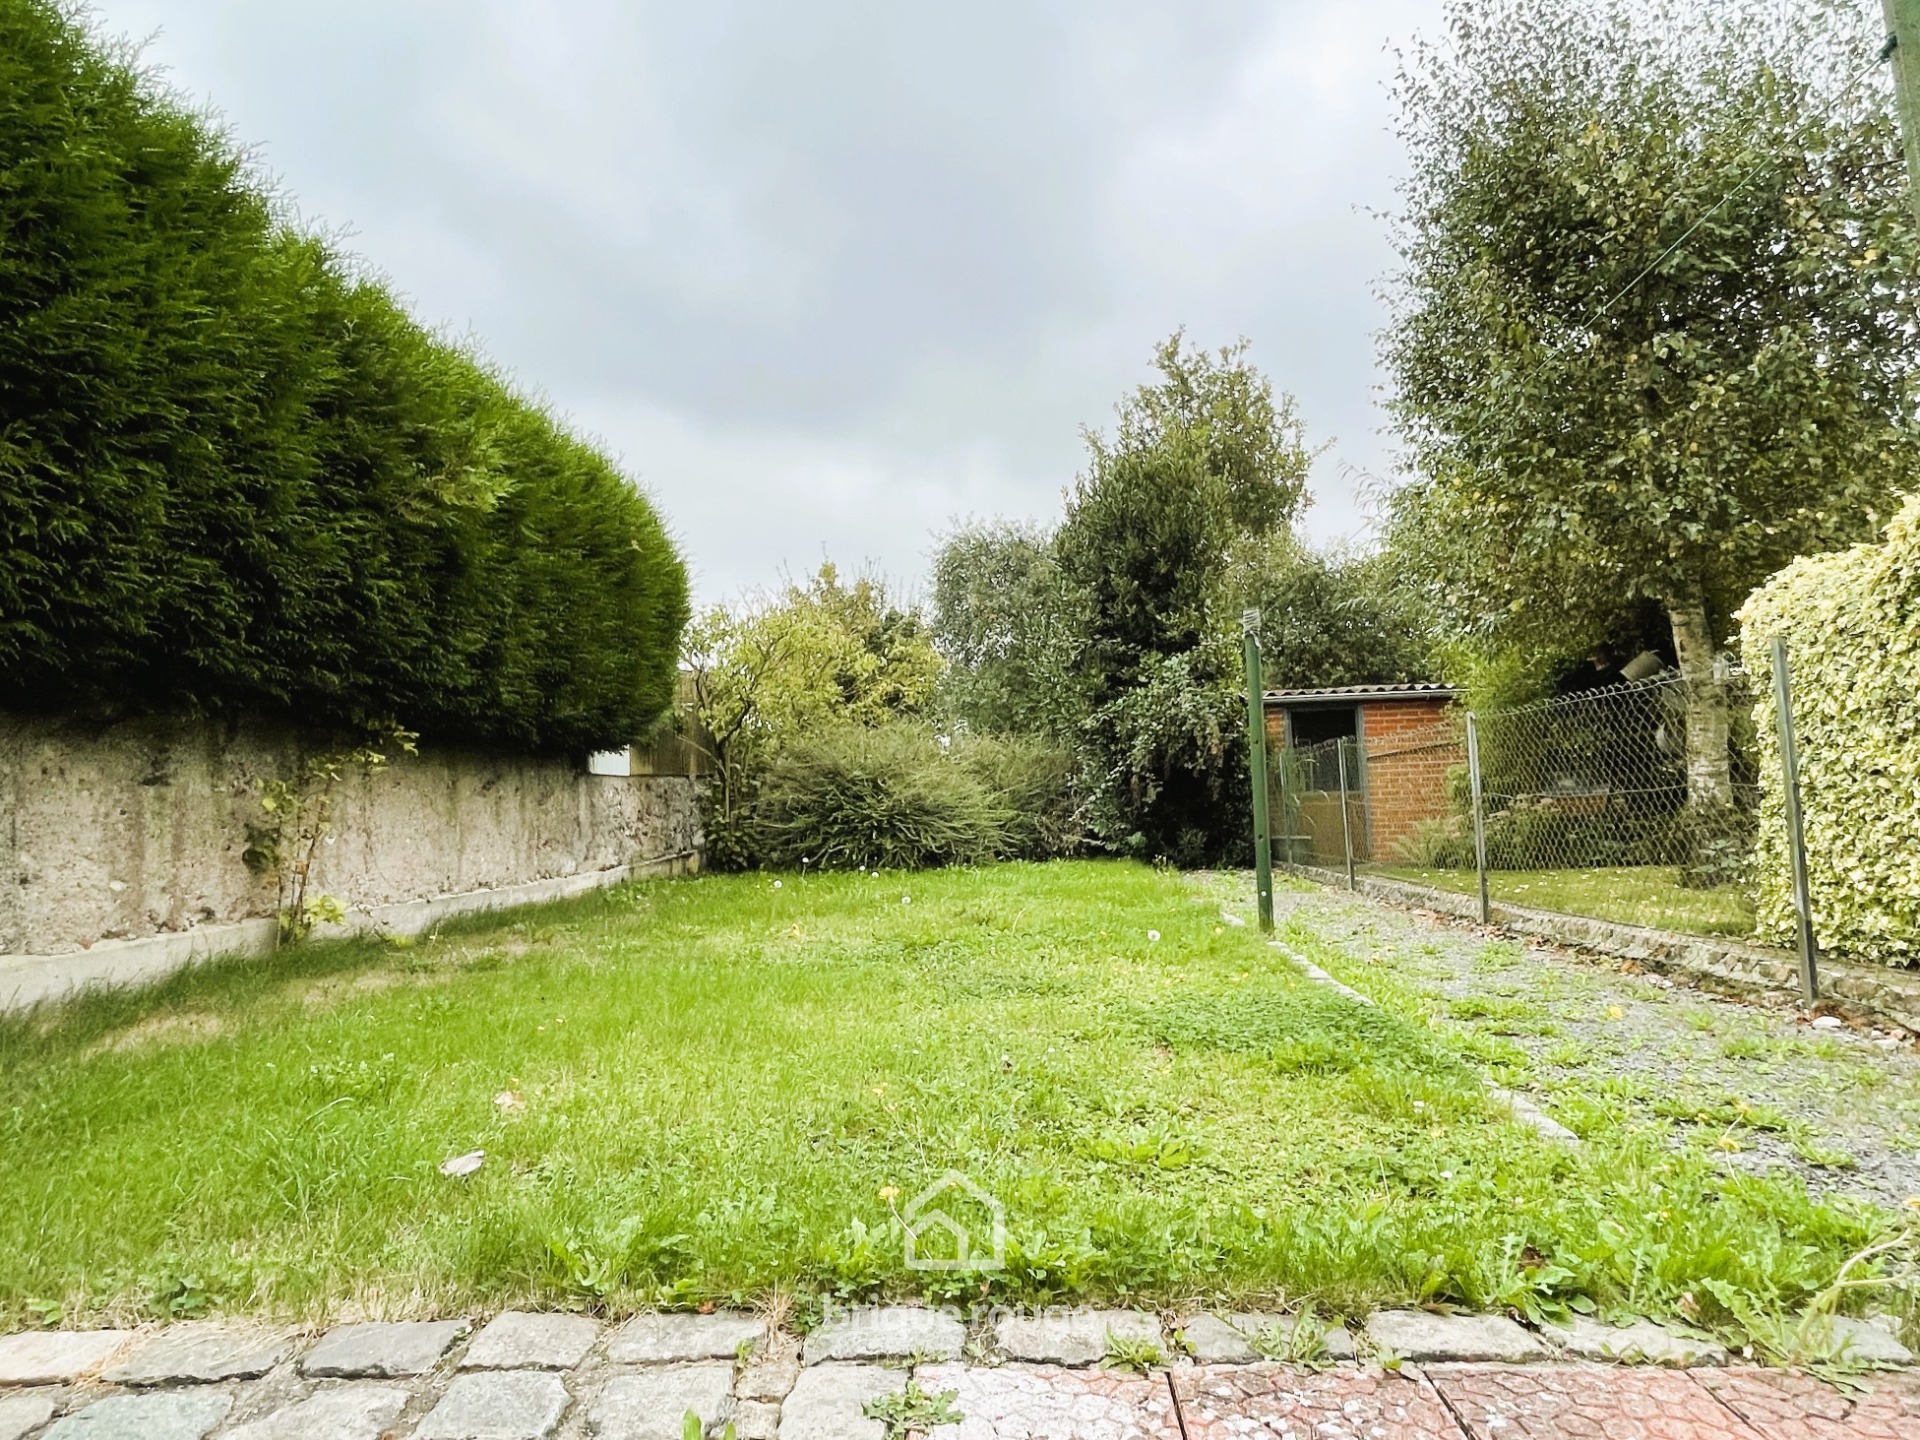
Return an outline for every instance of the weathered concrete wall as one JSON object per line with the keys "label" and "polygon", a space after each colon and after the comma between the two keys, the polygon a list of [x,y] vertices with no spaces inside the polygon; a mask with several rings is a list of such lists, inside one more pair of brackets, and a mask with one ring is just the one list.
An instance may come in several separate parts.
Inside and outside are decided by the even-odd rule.
{"label": "weathered concrete wall", "polygon": [[[295,774],[303,755],[328,743],[288,731],[193,722],[139,722],[101,728],[0,715],[0,960],[73,954],[106,943],[172,937],[272,920],[278,902],[275,882],[244,863],[250,828],[266,819],[260,800],[262,782]],[[695,864],[702,843],[693,781],[677,777],[598,777],[563,759],[430,747],[374,772],[351,770],[337,787],[331,836],[321,847],[308,893],[330,895],[361,920],[418,910],[417,902],[538,887],[529,897],[585,885],[671,860]]]}

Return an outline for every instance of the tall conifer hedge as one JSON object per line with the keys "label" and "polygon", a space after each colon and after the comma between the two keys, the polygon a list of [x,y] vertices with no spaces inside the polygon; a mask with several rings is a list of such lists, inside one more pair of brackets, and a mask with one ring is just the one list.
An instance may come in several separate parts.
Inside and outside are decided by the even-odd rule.
{"label": "tall conifer hedge", "polygon": [[388,719],[430,735],[559,750],[625,743],[669,705],[687,600],[685,569],[651,506],[600,454],[566,434],[471,356],[420,329],[385,290],[285,221],[226,138],[152,85],[53,0],[0,0],[0,707],[116,715],[200,710],[285,716],[334,726]]}

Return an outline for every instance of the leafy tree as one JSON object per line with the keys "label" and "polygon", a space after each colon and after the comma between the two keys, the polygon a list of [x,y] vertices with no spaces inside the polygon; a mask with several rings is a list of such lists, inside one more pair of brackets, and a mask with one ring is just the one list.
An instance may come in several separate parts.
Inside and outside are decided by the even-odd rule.
{"label": "leafy tree", "polygon": [[1269,687],[1299,689],[1428,679],[1434,664],[1425,637],[1425,617],[1418,612],[1414,597],[1397,584],[1390,559],[1380,554],[1319,553],[1306,547],[1287,532],[1237,547],[1225,583],[1230,597],[1219,609],[1230,616],[1250,607],[1261,611],[1260,635]]}
{"label": "leafy tree", "polygon": [[981,734],[1028,734],[1064,738],[1075,733],[1086,712],[1086,696],[1075,665],[1087,628],[1080,595],[1069,585],[1058,562],[1051,533],[1038,527],[1003,522],[965,524],[943,539],[934,559],[931,626],[938,648],[951,664],[943,683],[942,708],[957,724]]}
{"label": "leafy tree", "polygon": [[[1550,0],[1452,0],[1445,40],[1419,46],[1404,60],[1397,93],[1411,162],[1397,242],[1404,262],[1384,349],[1415,480],[1395,500],[1395,544],[1456,634],[1579,651],[1642,597],[1665,608],[1682,672],[1697,683],[1708,679],[1741,597],[1790,558],[1867,536],[1917,459],[1912,404],[1920,294],[1899,139],[1879,82],[1852,84],[1880,43],[1866,10],[1749,0],[1706,7],[1669,0],[1605,0],[1575,8]],[[1731,798],[1725,704],[1718,686],[1694,683],[1688,729],[1691,802],[1718,807]]]}
{"label": "leafy tree", "polygon": [[1159,382],[1142,387],[1119,407],[1113,438],[1089,432],[1090,467],[1075,483],[1055,545],[1061,570],[1085,605],[1086,635],[1078,662],[1092,712],[1084,731],[1095,825],[1108,841],[1194,864],[1241,843],[1245,808],[1237,783],[1246,763],[1234,716],[1239,686],[1218,600],[1235,542],[1274,533],[1288,524],[1303,500],[1310,456],[1290,397],[1279,396],[1247,360],[1245,342],[1213,353],[1188,348],[1178,333],[1156,350]]}
{"label": "leafy tree", "polygon": [[693,708],[716,775],[706,803],[710,857],[718,866],[747,862],[745,821],[766,768],[797,740],[832,725],[876,726],[923,717],[935,697],[944,665],[917,611],[894,602],[881,580],[864,576],[847,585],[830,562],[804,583],[790,582],[780,593],[703,611],[689,628],[686,647]]}

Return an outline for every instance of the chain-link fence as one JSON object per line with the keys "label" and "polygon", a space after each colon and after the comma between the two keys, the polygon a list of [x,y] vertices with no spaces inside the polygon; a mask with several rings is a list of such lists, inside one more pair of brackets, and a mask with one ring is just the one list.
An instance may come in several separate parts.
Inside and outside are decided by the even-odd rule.
{"label": "chain-link fence", "polygon": [[[1276,860],[1387,876],[1477,894],[1483,869],[1490,901],[1692,933],[1744,935],[1753,929],[1754,844],[1759,800],[1751,688],[1745,676],[1734,673],[1700,686],[1672,677],[1609,687],[1513,709],[1456,716],[1419,729],[1362,734],[1274,753],[1269,767],[1279,779],[1269,790]],[[1478,830],[1472,764],[1478,752]]]}

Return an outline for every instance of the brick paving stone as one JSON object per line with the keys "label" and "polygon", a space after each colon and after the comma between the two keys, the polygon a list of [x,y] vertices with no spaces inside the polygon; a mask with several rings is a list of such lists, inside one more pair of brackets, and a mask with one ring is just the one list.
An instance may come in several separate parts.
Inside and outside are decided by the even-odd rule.
{"label": "brick paving stone", "polygon": [[46,1440],[202,1440],[226,1417],[233,1404],[231,1395],[206,1389],[110,1397],[96,1402],[56,1423],[47,1431]]}
{"label": "brick paving stone", "polygon": [[1632,1369],[1572,1365],[1547,1367],[1505,1367],[1443,1366],[1427,1369],[1427,1377],[1468,1427],[1473,1440],[1760,1440],[1753,1429],[1730,1413],[1687,1372],[1652,1368]]}
{"label": "brick paving stone", "polygon": [[616,1364],[652,1364],[735,1358],[742,1345],[761,1346],[766,1338],[766,1321],[753,1315],[723,1312],[711,1314],[649,1314],[637,1316],[615,1332],[608,1346],[608,1358]]}
{"label": "brick paving stone", "polygon": [[121,1330],[26,1332],[0,1338],[0,1387],[68,1383],[92,1374],[135,1337],[134,1332]]}
{"label": "brick paving stone", "polygon": [[[1222,1316],[1209,1314],[1192,1317],[1181,1329],[1181,1338],[1188,1352],[1201,1364],[1252,1364],[1264,1358],[1253,1342],[1277,1330],[1282,1345],[1290,1339],[1298,1317],[1274,1313],[1239,1313]],[[1351,1335],[1339,1323],[1322,1321],[1322,1358],[1338,1361],[1354,1359],[1356,1349]]]}
{"label": "brick paving stone", "polygon": [[1550,1353],[1541,1341],[1508,1317],[1493,1315],[1444,1315],[1421,1311],[1382,1311],[1370,1316],[1365,1330],[1376,1345],[1404,1359],[1417,1362],[1480,1361],[1517,1362],[1550,1358]]}
{"label": "brick paving stone", "polygon": [[913,1378],[930,1395],[955,1390],[954,1408],[964,1417],[958,1425],[937,1427],[929,1433],[933,1440],[1007,1440],[1012,1437],[1044,1437],[1048,1440],[1180,1440],[1180,1430],[1163,1373],[1145,1377],[1109,1371],[1012,1364],[996,1368],[963,1367],[958,1365],[921,1366]]}
{"label": "brick paving stone", "polygon": [[966,1339],[966,1326],[952,1314],[919,1307],[898,1306],[865,1308],[846,1312],[817,1329],[805,1339],[804,1360],[809,1367],[826,1361],[856,1361],[919,1358],[949,1360],[958,1358]]}
{"label": "brick paving stone", "polygon": [[333,1328],[300,1362],[301,1373],[315,1378],[398,1378],[423,1374],[434,1367],[468,1327],[464,1320],[434,1322],[363,1323]]}
{"label": "brick paving stone", "polygon": [[588,1432],[601,1440],[681,1440],[685,1415],[691,1411],[699,1416],[703,1426],[711,1432],[733,1412],[733,1370],[730,1363],[712,1360],[643,1370],[609,1379],[588,1410]]}
{"label": "brick paving stone", "polygon": [[21,1440],[52,1418],[55,1408],[52,1400],[44,1394],[18,1394],[0,1397],[0,1440]]}
{"label": "brick paving stone", "polygon": [[293,1338],[258,1326],[217,1323],[187,1323],[168,1328],[145,1343],[130,1348],[100,1376],[107,1383],[140,1387],[203,1384],[256,1378],[269,1372],[293,1351]]}
{"label": "brick paving stone", "polygon": [[221,1440],[381,1440],[391,1422],[401,1413],[410,1398],[407,1391],[376,1385],[348,1385],[318,1392],[304,1400],[277,1409],[261,1419],[239,1425],[223,1433]]}
{"label": "brick paving stone", "polygon": [[1075,1366],[1096,1364],[1108,1356],[1110,1340],[1149,1344],[1165,1352],[1165,1343],[1157,1316],[1137,1312],[1113,1310],[1051,1311],[1030,1316],[1014,1314],[1000,1316],[994,1323],[995,1342],[1010,1359],[1032,1363]]}
{"label": "brick paving stone", "polygon": [[1315,1373],[1269,1362],[1250,1366],[1200,1367],[1170,1371],[1180,1402],[1187,1440],[1242,1440],[1249,1436],[1293,1437],[1298,1440],[1462,1440],[1462,1432],[1433,1386],[1418,1373],[1401,1374],[1349,1367]]}
{"label": "brick paving stone", "polygon": [[525,1369],[570,1370],[582,1363],[600,1334],[599,1323],[587,1317],[568,1314],[506,1312],[493,1319],[478,1335],[461,1362],[461,1369]]}
{"label": "brick paving stone", "polygon": [[903,1390],[907,1375],[872,1365],[829,1362],[806,1368],[783,1404],[778,1440],[884,1440],[885,1428],[880,1421],[866,1418],[862,1409],[868,1401]]}
{"label": "brick paving stone", "polygon": [[1694,1378],[1730,1411],[1741,1417],[1768,1440],[1913,1440],[1920,1432],[1920,1377],[1910,1373],[1876,1376],[1866,1382],[1867,1394],[1853,1401],[1833,1387],[1810,1376],[1785,1371],[1737,1368],[1694,1372]]}
{"label": "brick paving stone", "polygon": [[414,1433],[414,1440],[546,1440],[558,1425],[570,1399],[564,1383],[556,1374],[530,1370],[467,1373],[457,1376]]}
{"label": "brick paving stone", "polygon": [[1627,1327],[1606,1326],[1583,1316],[1575,1316],[1570,1325],[1550,1327],[1546,1337],[1559,1346],[1566,1355],[1577,1359],[1663,1365],[1679,1368],[1725,1365],[1729,1359],[1725,1348],[1714,1342],[1676,1334],[1646,1320]]}

